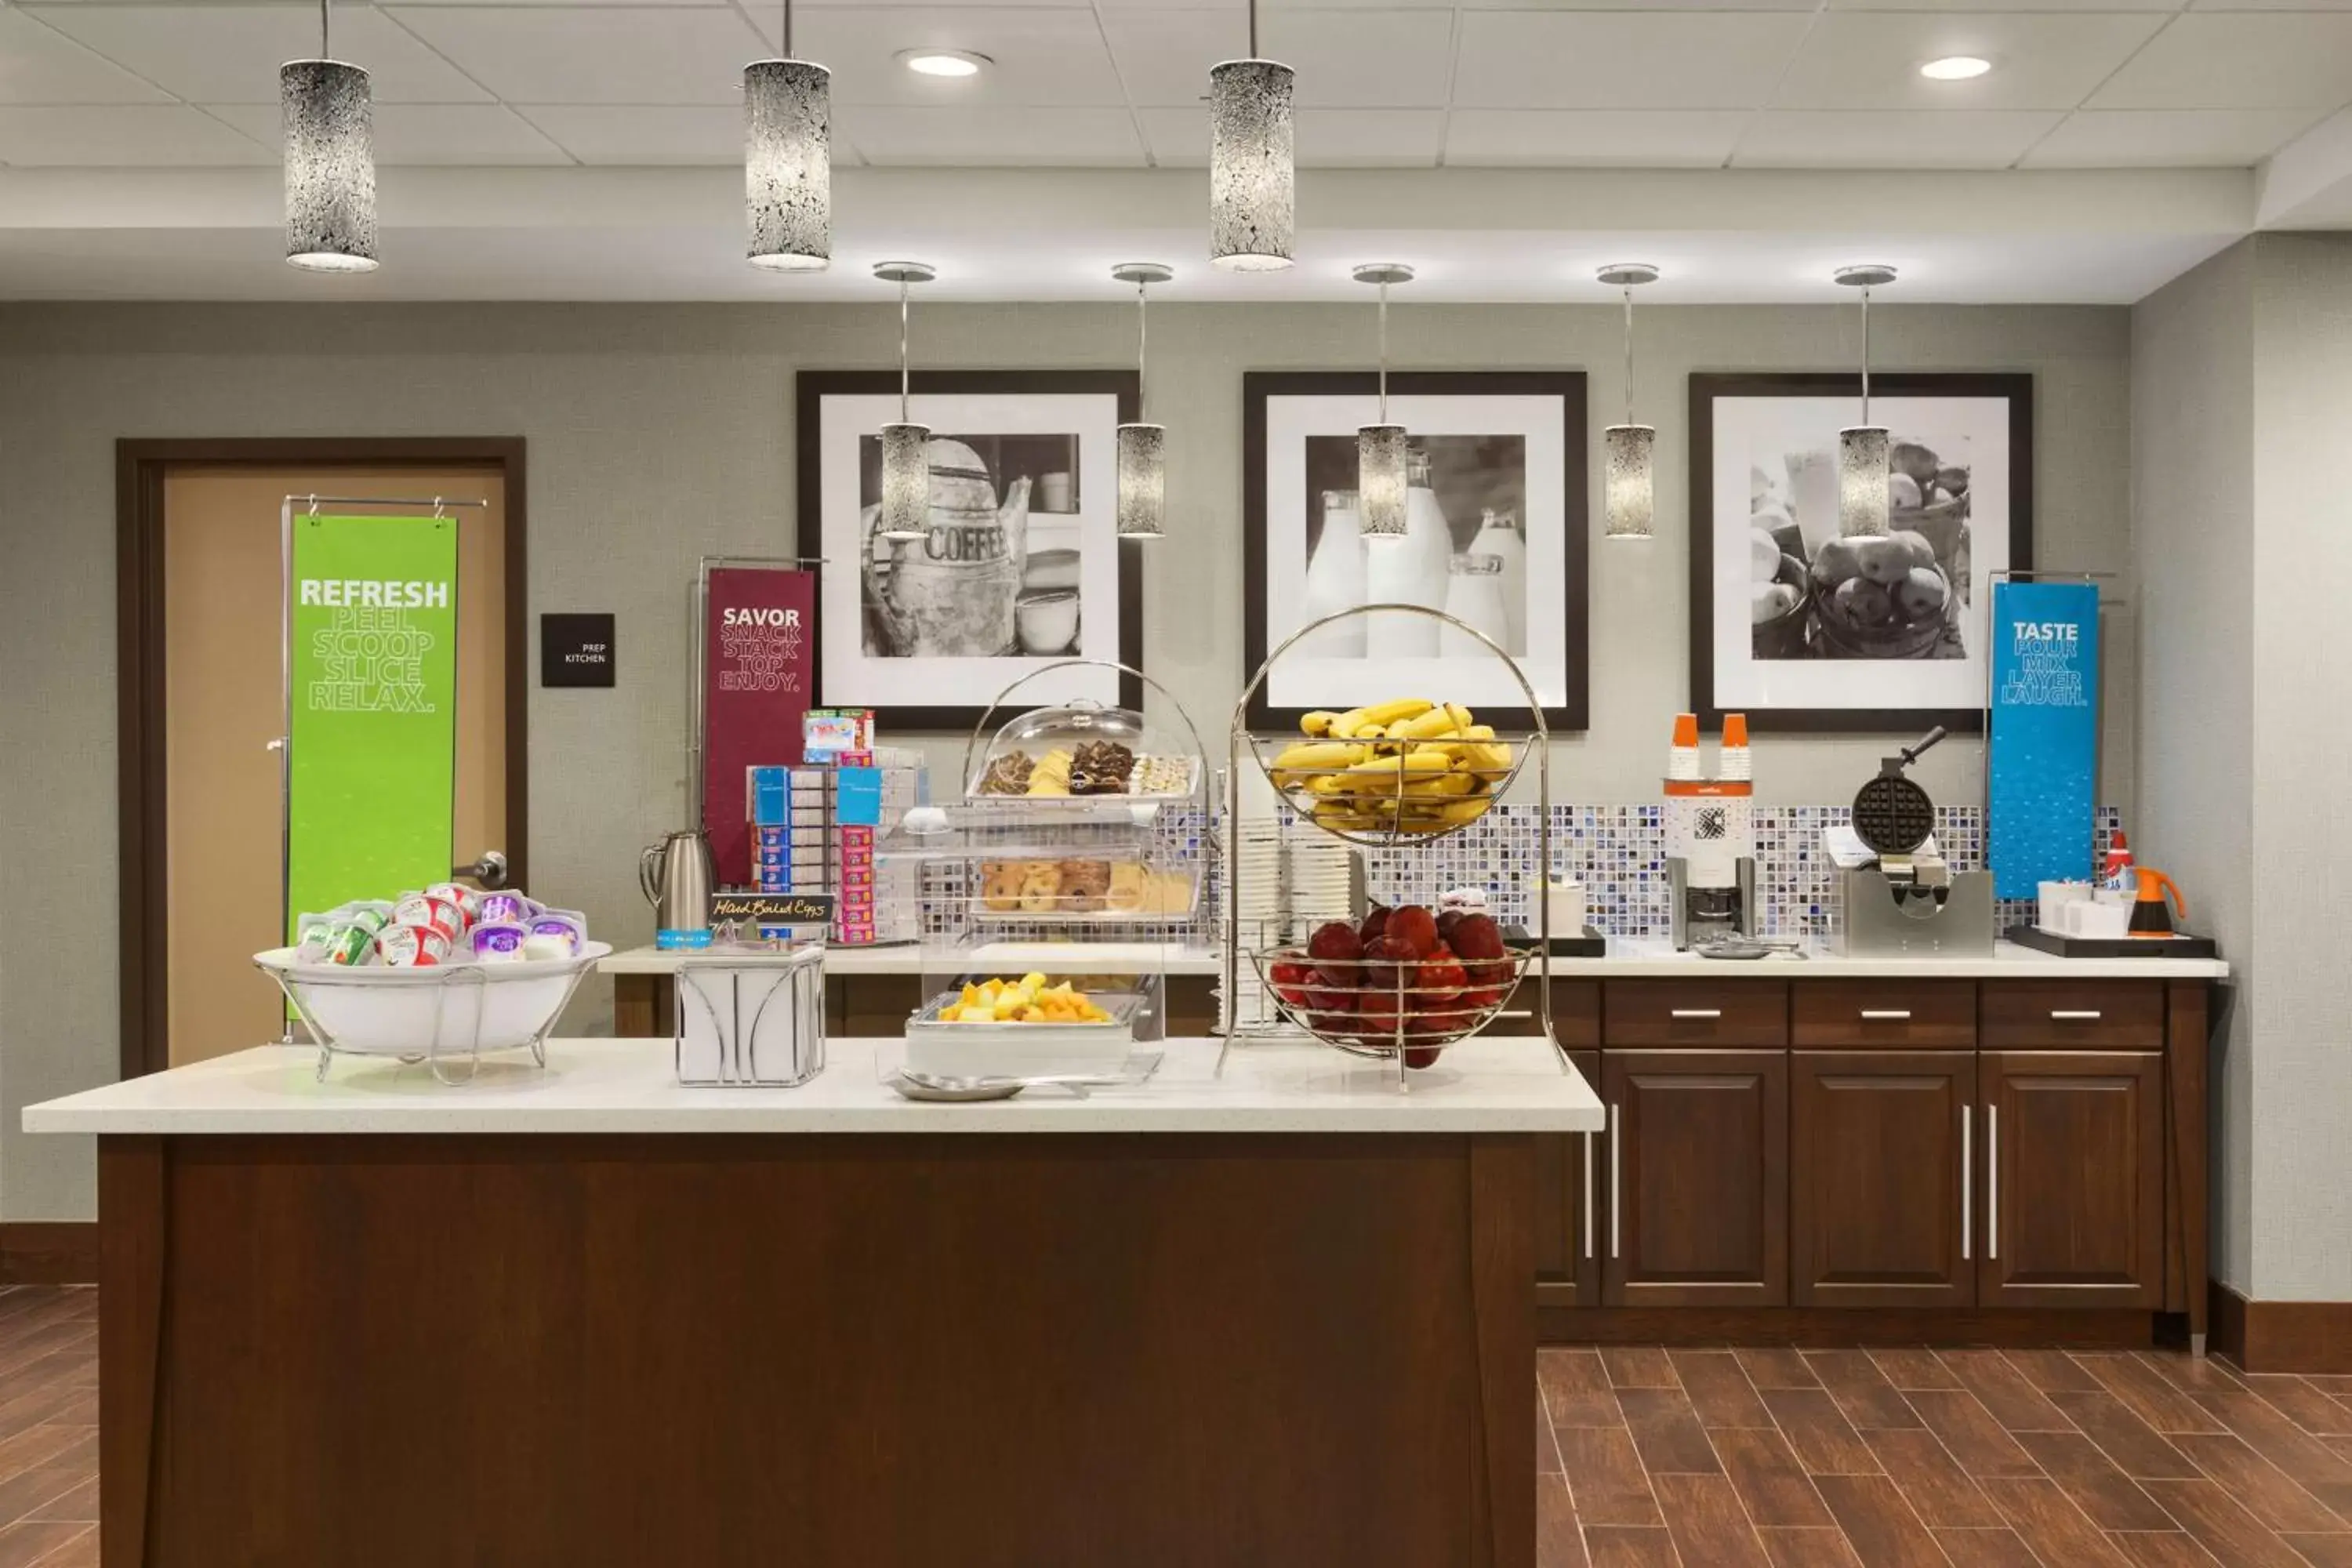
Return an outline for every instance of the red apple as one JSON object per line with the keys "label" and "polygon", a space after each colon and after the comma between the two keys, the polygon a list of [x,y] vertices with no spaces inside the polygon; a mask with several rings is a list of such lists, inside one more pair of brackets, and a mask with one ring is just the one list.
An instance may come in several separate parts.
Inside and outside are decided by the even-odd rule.
{"label": "red apple", "polygon": [[1435,1065],[1444,1047],[1440,1046],[1412,1046],[1405,1047],[1402,1053],[1404,1066],[1409,1069],[1419,1070],[1430,1068]]}
{"label": "red apple", "polygon": [[1499,926],[1486,913],[1470,913],[1457,923],[1450,943],[1464,962],[1469,981],[1475,984],[1500,984],[1510,977],[1507,952]]}
{"label": "red apple", "polygon": [[1308,955],[1318,963],[1318,974],[1327,986],[1352,989],[1359,982],[1359,967],[1356,962],[1361,955],[1363,944],[1350,923],[1335,920],[1316,929],[1308,944]]}
{"label": "red apple", "polygon": [[1419,962],[1413,981],[1416,1005],[1424,1012],[1452,1001],[1462,994],[1467,979],[1465,966],[1455,959],[1451,950],[1441,941],[1432,954]]}
{"label": "red apple", "polygon": [[1315,978],[1315,969],[1307,963],[1288,960],[1281,960],[1269,966],[1269,977],[1273,989],[1283,1001],[1293,1005],[1304,1005],[1308,989]]}
{"label": "red apple", "polygon": [[1408,905],[1392,910],[1383,934],[1391,942],[1403,943],[1414,957],[1426,957],[1434,951],[1439,942],[1435,919],[1424,906]]}
{"label": "red apple", "polygon": [[1386,923],[1391,912],[1387,907],[1374,905],[1370,910],[1361,921],[1359,933],[1363,942],[1368,942],[1383,934]]}
{"label": "red apple", "polygon": [[1454,907],[1440,910],[1436,917],[1436,930],[1441,940],[1450,942],[1454,929],[1465,916],[1468,911]]}
{"label": "red apple", "polygon": [[1350,1028],[1354,1022],[1358,994],[1352,990],[1318,989],[1308,993],[1307,999],[1307,1013],[1304,1020],[1307,1026],[1322,1033],[1336,1034]]}

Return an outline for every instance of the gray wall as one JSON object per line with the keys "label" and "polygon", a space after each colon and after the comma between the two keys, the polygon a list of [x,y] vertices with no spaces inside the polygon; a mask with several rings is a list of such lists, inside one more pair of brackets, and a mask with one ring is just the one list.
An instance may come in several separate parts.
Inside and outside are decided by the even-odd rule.
{"label": "gray wall", "polygon": [[[530,441],[531,609],[617,610],[628,651],[614,691],[530,693],[533,879],[624,942],[650,936],[631,869],[635,847],[684,816],[684,589],[703,552],[782,553],[793,545],[793,372],[891,363],[896,327],[887,307],[217,307],[187,305],[0,308],[0,664],[14,678],[0,720],[0,1216],[79,1217],[92,1209],[90,1154],[78,1141],[31,1139],[12,1131],[22,1104],[110,1079],[115,1062],[112,440],[122,436],[504,434]],[[1642,416],[1656,425],[1661,537],[1652,547],[1593,550],[1592,729],[1559,747],[1559,793],[1571,801],[1639,802],[1654,792],[1669,717],[1687,700],[1685,374],[1693,370],[1840,369],[1860,347],[1852,308],[1648,308],[1640,318]],[[1207,731],[1221,728],[1241,687],[1240,374],[1246,369],[1363,367],[1373,342],[1368,308],[1271,305],[1156,309],[1152,405],[1171,428],[1171,510],[1181,542],[1155,552],[1146,608],[1149,665]],[[2128,548],[2129,315],[2119,308],[1885,307],[1873,325],[1880,367],[2031,371],[2037,376],[2040,563],[2046,567],[2121,569]],[[1592,440],[1622,406],[1620,317],[1613,307],[1412,307],[1392,311],[1393,362],[1417,367],[1580,366],[1590,371]],[[1106,305],[934,306],[915,318],[919,363],[1006,367],[1124,364],[1132,315]],[[1843,800],[1875,766],[1879,740],[1764,740],[1759,744],[1759,793],[1775,802]],[[2131,807],[2130,668],[2111,660],[2105,795]],[[1979,748],[1954,743],[1927,758],[1922,779],[1937,798],[1960,804],[1980,796]],[[597,991],[578,1021],[598,1026],[608,998]]]}
{"label": "gray wall", "polygon": [[2253,945],[2254,500],[2253,246],[2236,246],[2141,302],[2132,312],[2132,435],[2136,595],[2144,619],[2136,844],[2145,862],[2170,870],[2187,888],[2197,930],[2217,936],[2234,967],[2236,997],[2213,1068],[2213,1274],[2245,1292],[2253,1282],[2254,1101],[2252,1026],[2255,1016]]}

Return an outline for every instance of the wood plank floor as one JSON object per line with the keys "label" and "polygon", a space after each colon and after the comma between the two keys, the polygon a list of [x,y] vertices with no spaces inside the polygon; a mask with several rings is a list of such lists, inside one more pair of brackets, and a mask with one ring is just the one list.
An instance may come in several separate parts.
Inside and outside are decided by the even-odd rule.
{"label": "wood plank floor", "polygon": [[[2246,1375],[2179,1354],[1953,1350],[1662,1349],[1613,1347],[1539,1352],[1538,1533],[1541,1568],[1629,1563],[1713,1568],[1900,1565],[2070,1568],[2352,1564],[2352,1379]],[[96,1290],[85,1288],[0,1289],[0,1568],[96,1568],[97,1555]]]}

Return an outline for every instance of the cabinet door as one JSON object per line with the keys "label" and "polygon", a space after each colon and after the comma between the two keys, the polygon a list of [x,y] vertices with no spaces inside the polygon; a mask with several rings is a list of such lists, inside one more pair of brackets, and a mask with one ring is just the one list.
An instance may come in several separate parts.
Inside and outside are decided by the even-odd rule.
{"label": "cabinet door", "polygon": [[1977,1078],[1975,1055],[1966,1051],[1841,1050],[1793,1052],[1791,1096],[1791,1295],[1798,1307],[1966,1307],[1975,1302],[1969,1142]]}
{"label": "cabinet door", "polygon": [[[1536,1139],[1538,1304],[1549,1307],[1587,1306],[1598,1304],[1600,1286],[1598,1265],[1601,1221],[1599,1172],[1602,1134],[1541,1135]],[[1601,1079],[1601,1054],[1587,1050],[1570,1053],[1577,1071],[1598,1090]]]}
{"label": "cabinet door", "polygon": [[2155,1308],[2161,1303],[2163,1241],[2163,1058],[2160,1053],[1986,1052],[1979,1058],[1987,1229],[1978,1273],[1979,1303],[1988,1306]]}
{"label": "cabinet door", "polygon": [[1604,1301],[1611,1306],[1675,1305],[1780,1306],[1788,1301],[1788,1054],[1784,1051],[1603,1051],[1602,1078],[1611,1126],[1601,1170]]}

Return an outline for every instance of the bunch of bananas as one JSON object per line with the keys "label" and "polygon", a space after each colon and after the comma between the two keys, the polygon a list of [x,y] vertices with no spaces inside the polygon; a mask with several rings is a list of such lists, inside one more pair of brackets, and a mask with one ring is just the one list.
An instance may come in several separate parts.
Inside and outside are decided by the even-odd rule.
{"label": "bunch of bananas", "polygon": [[1306,714],[1300,728],[1308,739],[1284,750],[1269,766],[1274,783],[1318,822],[1336,829],[1436,833],[1474,821],[1486,811],[1513,766],[1512,750],[1460,704],[1403,699],[1339,713],[1318,711]]}

